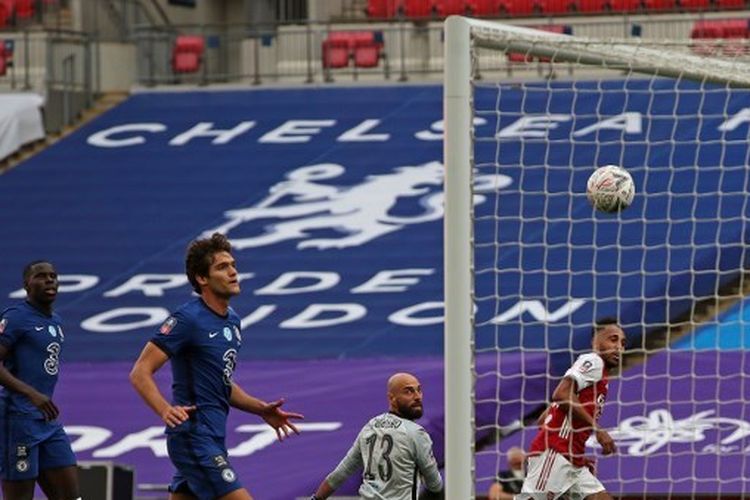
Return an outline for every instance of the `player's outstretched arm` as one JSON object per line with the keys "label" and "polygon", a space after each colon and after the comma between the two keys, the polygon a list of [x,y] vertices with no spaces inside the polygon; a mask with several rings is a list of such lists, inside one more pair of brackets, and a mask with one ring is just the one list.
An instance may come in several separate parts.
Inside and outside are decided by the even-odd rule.
{"label": "player's outstretched arm", "polygon": [[299,434],[299,430],[291,421],[291,419],[304,419],[303,415],[299,413],[283,411],[280,407],[285,403],[284,399],[280,399],[270,403],[265,402],[247,393],[237,384],[233,383],[229,402],[231,406],[246,412],[255,414],[259,416],[275,430],[279,441],[289,436],[290,431]]}
{"label": "player's outstretched arm", "polygon": [[154,380],[154,375],[166,362],[169,358],[165,352],[151,342],[148,342],[135,363],[130,373],[130,381],[134,388],[152,410],[170,427],[174,427],[189,419],[189,412],[195,410],[195,406],[173,406],[164,398]]}
{"label": "player's outstretched arm", "polygon": [[0,384],[10,391],[18,393],[27,397],[31,402],[44,416],[46,420],[54,420],[59,414],[59,410],[51,399],[24,382],[12,375],[5,367],[3,363],[9,352],[6,346],[0,345]]}
{"label": "player's outstretched arm", "polygon": [[357,471],[363,468],[362,454],[360,448],[360,441],[359,436],[354,443],[345,456],[337,466],[320,484],[311,500],[322,500],[326,499],[335,492],[347,478]]}

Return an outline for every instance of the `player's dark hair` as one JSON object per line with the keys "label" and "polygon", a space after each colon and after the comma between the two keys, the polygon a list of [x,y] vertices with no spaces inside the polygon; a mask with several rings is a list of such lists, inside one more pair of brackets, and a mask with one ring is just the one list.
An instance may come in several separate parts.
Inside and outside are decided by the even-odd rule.
{"label": "player's dark hair", "polygon": [[210,267],[213,261],[214,254],[221,252],[231,252],[231,244],[225,235],[218,233],[214,233],[210,238],[194,240],[188,247],[185,261],[186,273],[189,281],[196,293],[200,294],[201,290],[196,278],[196,276],[208,276]]}
{"label": "player's dark hair", "polygon": [[23,282],[25,286],[31,276],[33,267],[39,264],[52,264],[46,260],[34,260],[25,265],[22,272]]}
{"label": "player's dark hair", "polygon": [[592,329],[592,338],[601,330],[607,326],[612,325],[620,326],[617,319],[613,317],[604,317],[595,321],[594,325]]}

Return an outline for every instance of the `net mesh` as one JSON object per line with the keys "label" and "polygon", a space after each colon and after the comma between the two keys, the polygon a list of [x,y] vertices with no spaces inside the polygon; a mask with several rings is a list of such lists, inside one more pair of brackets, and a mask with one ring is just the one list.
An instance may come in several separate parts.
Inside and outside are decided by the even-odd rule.
{"label": "net mesh", "polygon": [[[535,419],[546,406],[553,389],[577,355],[590,350],[592,322],[601,317],[616,317],[628,336],[629,352],[619,373],[613,373],[601,424],[610,430],[618,445],[618,454],[604,458],[592,440],[586,452],[597,459],[597,475],[611,493],[640,498],[740,495],[750,491],[750,462],[746,457],[750,427],[748,373],[745,346],[745,254],[748,211],[748,133],[750,121],[750,92],[741,89],[749,79],[747,44],[733,41],[569,40],[560,36],[498,31],[488,25],[475,30],[474,69],[474,248],[477,492],[481,495],[506,465],[505,451],[516,445],[527,449],[537,430]],[[615,215],[595,211],[586,199],[586,181],[595,168],[611,163],[626,168],[637,184],[634,205]]]}

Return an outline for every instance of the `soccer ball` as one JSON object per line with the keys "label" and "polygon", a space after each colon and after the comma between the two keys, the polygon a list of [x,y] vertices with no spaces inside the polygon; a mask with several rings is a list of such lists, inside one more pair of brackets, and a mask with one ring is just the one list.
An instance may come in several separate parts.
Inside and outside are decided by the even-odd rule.
{"label": "soccer ball", "polygon": [[634,181],[628,172],[619,166],[612,165],[608,165],[596,169],[589,178],[587,184],[587,197],[590,203],[598,210],[609,213],[618,212],[630,206],[634,198],[635,190]]}

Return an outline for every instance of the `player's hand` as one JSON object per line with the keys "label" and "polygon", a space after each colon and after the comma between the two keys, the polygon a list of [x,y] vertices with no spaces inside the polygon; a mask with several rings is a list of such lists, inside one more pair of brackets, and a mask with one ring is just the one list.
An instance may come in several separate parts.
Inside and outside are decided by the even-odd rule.
{"label": "player's hand", "polygon": [[593,458],[587,457],[583,457],[583,466],[587,468],[591,473],[592,475],[596,476],[596,460]]}
{"label": "player's hand", "polygon": [[613,439],[611,437],[605,430],[597,430],[596,433],[596,438],[599,443],[602,447],[604,455],[608,455],[613,454],[616,450],[616,446]]}
{"label": "player's hand", "polygon": [[50,421],[55,420],[59,415],[59,410],[51,399],[48,396],[36,391],[29,396],[31,402],[44,416],[45,420]]}
{"label": "player's hand", "polygon": [[304,419],[304,415],[297,413],[283,411],[280,407],[285,403],[284,398],[279,400],[269,403],[261,410],[260,415],[276,432],[277,436],[280,441],[289,436],[289,430],[299,435],[299,430],[289,419]]}
{"label": "player's hand", "polygon": [[172,428],[177,426],[186,421],[190,418],[190,412],[195,411],[197,406],[173,406],[169,405],[162,413],[161,418],[168,427]]}

